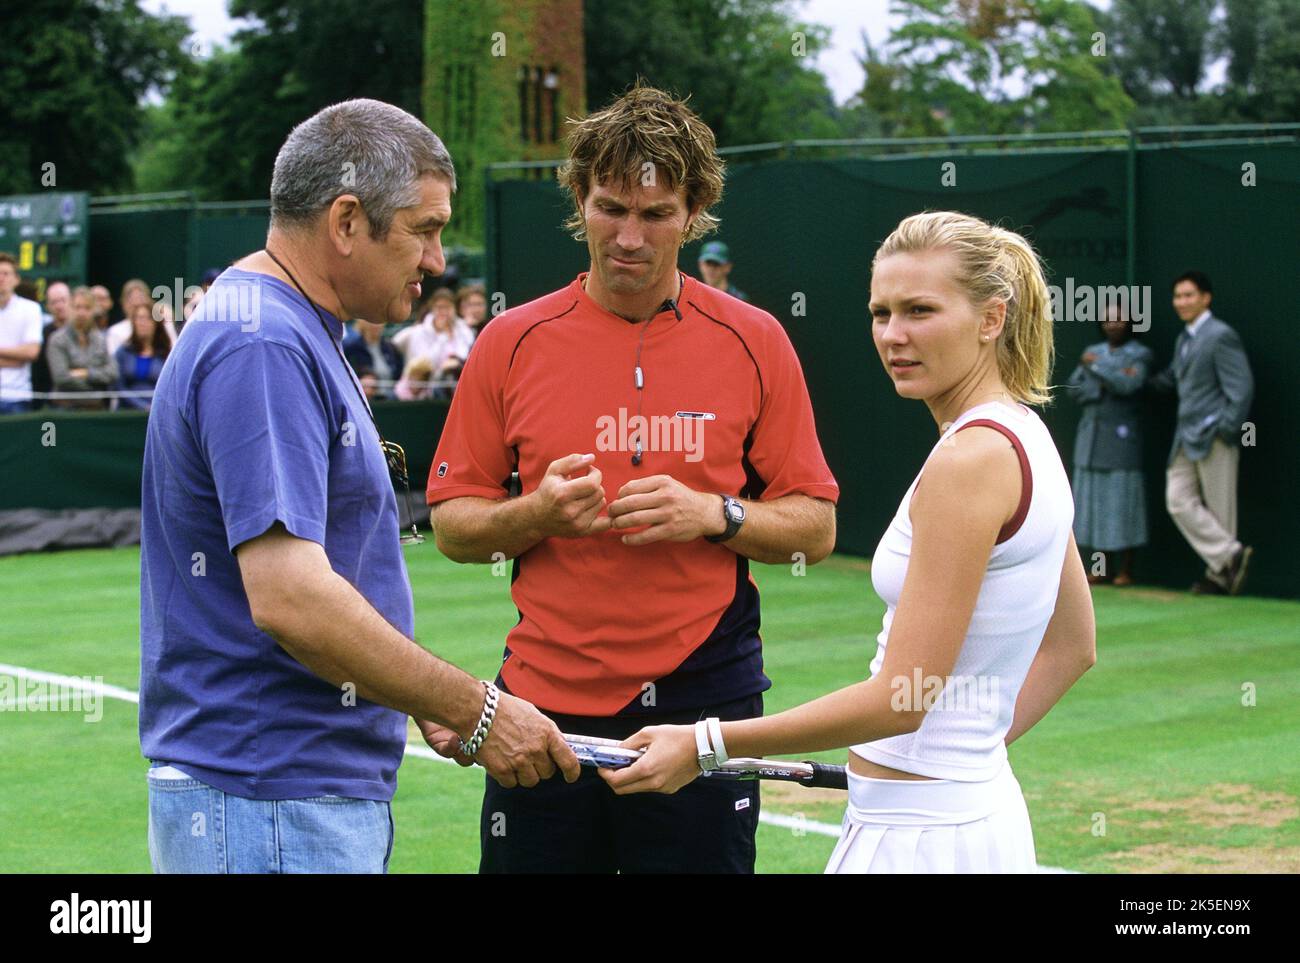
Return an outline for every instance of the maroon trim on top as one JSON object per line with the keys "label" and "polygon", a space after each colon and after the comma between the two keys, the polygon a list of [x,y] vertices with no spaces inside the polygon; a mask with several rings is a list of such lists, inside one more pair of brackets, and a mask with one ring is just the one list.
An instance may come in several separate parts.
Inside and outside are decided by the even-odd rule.
{"label": "maroon trim on top", "polygon": [[1013,537],[1022,525],[1028,513],[1032,496],[1033,482],[1031,469],[1026,453],[1020,440],[1013,431],[999,422],[988,419],[975,419],[961,426],[954,434],[968,428],[977,426],[991,428],[998,431],[1008,438],[1015,449],[1020,464],[1022,487],[1019,503],[1014,514],[1000,529],[995,544],[1000,544]]}

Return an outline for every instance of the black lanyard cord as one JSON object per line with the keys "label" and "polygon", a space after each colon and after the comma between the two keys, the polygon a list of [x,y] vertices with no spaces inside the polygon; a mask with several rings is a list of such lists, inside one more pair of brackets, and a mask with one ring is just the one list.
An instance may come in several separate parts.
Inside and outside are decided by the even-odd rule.
{"label": "black lanyard cord", "polygon": [[313,310],[346,369],[349,379],[363,404],[380,440],[381,446],[387,445],[372,412],[369,403],[354,376],[350,365],[342,351],[341,342],[335,338],[319,308],[307,294],[296,278],[279,258],[268,247],[264,249],[267,254],[281,269]]}

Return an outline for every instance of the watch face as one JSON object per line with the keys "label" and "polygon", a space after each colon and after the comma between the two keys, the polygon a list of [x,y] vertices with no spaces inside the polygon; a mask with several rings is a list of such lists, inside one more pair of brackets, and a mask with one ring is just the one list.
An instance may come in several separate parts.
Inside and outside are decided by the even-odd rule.
{"label": "watch face", "polygon": [[730,521],[740,523],[744,521],[746,514],[745,508],[743,504],[736,500],[728,500],[726,505],[727,509],[727,515]]}

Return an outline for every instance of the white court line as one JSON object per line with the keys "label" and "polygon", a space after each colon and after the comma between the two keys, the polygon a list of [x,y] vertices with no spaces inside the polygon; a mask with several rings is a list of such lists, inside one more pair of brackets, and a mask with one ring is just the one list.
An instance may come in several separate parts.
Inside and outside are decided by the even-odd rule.
{"label": "white court line", "polygon": [[[138,693],[116,686],[82,678],[56,674],[0,663],[0,674],[46,682],[70,689],[78,689],[136,704],[140,703]],[[789,829],[797,834],[810,833],[839,838],[841,826],[792,816],[760,811],[760,822],[776,827]],[[405,749],[406,755],[448,764],[457,765],[453,760],[440,755],[427,746],[407,742]],[[1066,874],[1074,871],[1039,865],[1039,873]]]}
{"label": "white court line", "polygon": [[760,812],[760,822],[768,823],[777,827],[791,829],[796,836],[809,832],[837,838],[841,835],[841,826],[807,819],[799,815],[790,816],[786,815],[766,812]]}
{"label": "white court line", "polygon": [[84,691],[99,695],[117,699],[139,705],[138,693],[122,688],[90,679],[61,675],[0,663],[0,675],[8,675],[57,685],[63,688]]}

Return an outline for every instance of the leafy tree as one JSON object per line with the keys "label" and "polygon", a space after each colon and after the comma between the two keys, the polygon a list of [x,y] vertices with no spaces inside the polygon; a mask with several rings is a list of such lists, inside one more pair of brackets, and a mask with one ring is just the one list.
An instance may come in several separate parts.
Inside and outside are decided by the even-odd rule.
{"label": "leafy tree", "polygon": [[595,110],[617,97],[639,77],[649,84],[689,96],[691,105],[712,128],[720,146],[805,138],[842,136],[834,102],[824,77],[812,66],[818,52],[826,47],[828,28],[799,23],[788,0],[601,0],[584,5],[587,106]]}
{"label": "leafy tree", "polygon": [[1250,84],[1259,58],[1260,49],[1267,41],[1266,27],[1268,18],[1264,15],[1275,5],[1271,0],[1227,0],[1221,29],[1215,39],[1215,54],[1225,55],[1229,58],[1227,74],[1229,83],[1235,86],[1246,86]]}
{"label": "leafy tree", "polygon": [[1115,77],[1108,74],[1098,47],[1098,27],[1091,7],[1078,0],[904,0],[892,8],[906,17],[904,24],[894,29],[882,52],[865,42],[865,54],[859,58],[866,74],[864,87],[851,106],[864,124],[878,128],[886,136],[916,136],[1121,128],[1133,106]]}
{"label": "leafy tree", "polygon": [[863,88],[845,104],[842,121],[844,136],[854,138],[882,138],[896,132],[902,118],[907,112],[907,93],[904,83],[905,69],[901,64],[891,61],[886,52],[872,44],[866,32],[862,31],[860,38],[863,46],[863,53],[857,57],[865,77]]}
{"label": "leafy tree", "polygon": [[1114,0],[1109,12],[1098,15],[1107,39],[1108,53],[1126,91],[1135,101],[1144,104],[1152,103],[1163,95],[1184,103],[1196,100],[1213,47],[1215,0]]}
{"label": "leafy tree", "polygon": [[[1300,118],[1300,5],[1294,0],[1115,0],[1109,11],[1100,15],[1114,55],[1112,63],[1125,88],[1139,105],[1133,119],[1136,124],[1204,124],[1250,122],[1293,122]],[[1226,63],[1226,82],[1212,89],[1208,87],[1209,65],[1220,59]]]}
{"label": "leafy tree", "polygon": [[369,0],[362,17],[353,6],[326,0],[230,0],[230,16],[251,21],[233,36],[233,49],[217,51],[178,77],[168,105],[153,114],[155,136],[137,159],[140,190],[194,189],[201,198],[227,200],[267,197],[276,153],[292,127],[326,105],[359,96],[385,100],[420,116],[423,0]]}
{"label": "leafy tree", "polygon": [[[150,92],[165,90],[188,56],[182,45],[190,32],[184,18],[146,13],[136,0],[51,0],[47,2],[8,5],[4,17],[5,50],[0,69],[0,193],[28,192],[51,186],[66,190],[110,192],[131,187],[129,154],[142,133],[145,118],[141,100]],[[53,163],[54,184],[44,178]]]}
{"label": "leafy tree", "polygon": [[1217,94],[1223,105],[1221,120],[1244,122],[1300,122],[1300,5],[1293,0],[1227,0],[1224,27],[1220,43],[1222,51],[1228,58],[1228,83],[1225,90]]}
{"label": "leafy tree", "polygon": [[1104,33],[1100,29],[1091,7],[1077,0],[1039,0],[1033,7],[1033,32],[1027,44],[1022,64],[1029,89],[1024,98],[1027,114],[1027,126],[1035,131],[1046,132],[1122,129],[1136,105],[1107,67]]}

